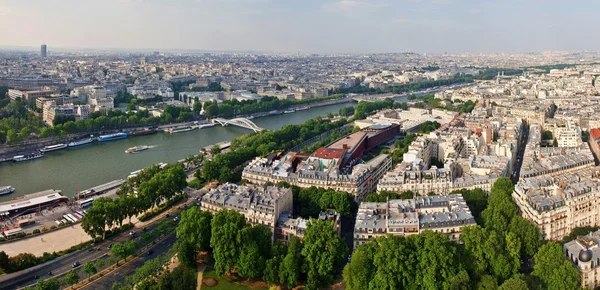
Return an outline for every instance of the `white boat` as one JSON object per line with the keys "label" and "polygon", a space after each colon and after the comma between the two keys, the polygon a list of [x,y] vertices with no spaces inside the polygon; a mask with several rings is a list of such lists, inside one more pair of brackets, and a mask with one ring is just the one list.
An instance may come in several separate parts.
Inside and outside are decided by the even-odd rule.
{"label": "white boat", "polygon": [[289,110],[285,110],[284,113],[285,114],[293,113],[296,111],[293,109]]}
{"label": "white boat", "polygon": [[139,146],[137,146],[128,148],[125,152],[128,153],[135,153],[149,149],[149,146],[143,145]]}
{"label": "white boat", "polygon": [[5,195],[13,193],[15,190],[15,188],[11,186],[1,186],[0,189],[0,196],[3,195]]}
{"label": "white boat", "polygon": [[245,119],[251,120],[255,118],[254,116],[250,116]]}
{"label": "white boat", "polygon": [[301,107],[300,107],[296,109],[296,111],[300,111],[307,110],[311,107],[305,106]]}
{"label": "white boat", "polygon": [[186,132],[194,130],[194,128],[192,127],[187,126],[185,127],[173,128],[169,128],[167,132],[171,134]]}
{"label": "white boat", "polygon": [[39,151],[45,152],[49,152],[62,149],[67,148],[67,147],[69,145],[65,144],[60,143],[62,144],[58,144],[47,146],[46,146],[42,149]]}
{"label": "white boat", "polygon": [[43,152],[39,151],[37,151],[32,153],[23,155],[18,155],[13,157],[13,161],[18,162],[26,161],[35,159],[43,157]]}
{"label": "white boat", "polygon": [[201,129],[210,128],[215,126],[215,124],[201,124],[203,125],[199,125],[198,128],[199,129]]}
{"label": "white boat", "polygon": [[76,141],[75,141],[68,143],[68,147],[74,147],[83,145],[88,144],[94,141],[93,140],[92,138],[86,138],[88,139],[84,139]]}

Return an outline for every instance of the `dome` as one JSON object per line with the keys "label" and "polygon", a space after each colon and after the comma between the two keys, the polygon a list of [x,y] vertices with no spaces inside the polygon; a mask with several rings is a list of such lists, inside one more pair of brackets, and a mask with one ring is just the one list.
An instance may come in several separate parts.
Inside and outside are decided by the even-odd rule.
{"label": "dome", "polygon": [[592,260],[593,252],[589,250],[581,250],[579,253],[579,254],[578,258],[580,262],[588,262]]}

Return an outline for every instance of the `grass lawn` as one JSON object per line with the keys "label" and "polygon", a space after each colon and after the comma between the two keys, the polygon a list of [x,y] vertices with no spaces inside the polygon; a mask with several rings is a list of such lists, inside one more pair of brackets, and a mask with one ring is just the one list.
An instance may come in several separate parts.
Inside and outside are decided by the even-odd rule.
{"label": "grass lawn", "polygon": [[226,277],[219,277],[216,273],[214,269],[210,268],[203,273],[203,279],[210,278],[214,278],[218,280],[218,285],[213,287],[209,287],[205,285],[202,285],[202,289],[230,290],[229,289],[233,290],[237,289],[248,290],[265,290],[269,289],[265,287],[260,287],[248,285],[243,281],[240,282],[232,281]]}

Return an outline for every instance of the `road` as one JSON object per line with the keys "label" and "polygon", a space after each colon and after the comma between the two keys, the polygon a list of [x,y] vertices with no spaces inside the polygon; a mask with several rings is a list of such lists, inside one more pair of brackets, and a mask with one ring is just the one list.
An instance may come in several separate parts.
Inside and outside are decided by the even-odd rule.
{"label": "road", "polygon": [[525,148],[526,147],[529,135],[529,127],[527,124],[524,128],[522,133],[520,137],[520,140],[517,146],[517,150],[516,160],[514,160],[512,174],[511,179],[514,185],[518,182],[523,161]]}
{"label": "road", "polygon": [[[108,245],[113,243],[127,241],[130,237],[128,232],[123,232],[98,243],[93,246],[74,252],[37,266],[17,272],[0,276],[0,290],[5,289],[14,289],[24,287],[35,284],[37,280],[33,278],[37,276],[41,279],[46,279],[50,277],[49,272],[51,272],[55,275],[64,273],[72,269],[72,264],[79,261],[82,265],[89,261],[94,260],[108,253]],[[157,218],[155,221],[145,226],[149,232],[152,230],[165,218]],[[189,198],[185,205],[189,205],[196,201],[193,199],[198,196],[194,194],[189,194]],[[170,215],[178,215],[181,210],[181,204]],[[162,213],[159,217],[163,217],[166,213]]]}
{"label": "road", "polygon": [[176,242],[176,235],[172,233],[162,241],[152,247],[153,254],[149,255],[145,253],[133,259],[123,266],[80,289],[111,289],[112,285],[117,281],[123,283],[126,277],[134,274],[136,270],[144,264],[148,260],[153,259],[161,255],[165,255]]}

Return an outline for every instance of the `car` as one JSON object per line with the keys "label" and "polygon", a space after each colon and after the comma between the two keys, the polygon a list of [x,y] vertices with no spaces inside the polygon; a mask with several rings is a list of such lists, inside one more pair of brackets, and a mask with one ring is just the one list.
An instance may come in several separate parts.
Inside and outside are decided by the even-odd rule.
{"label": "car", "polygon": [[36,280],[40,278],[38,277],[40,276],[37,275],[33,276],[33,280],[34,278]]}
{"label": "car", "polygon": [[110,250],[113,244],[109,244],[107,247],[107,249],[109,249]]}
{"label": "car", "polygon": [[147,255],[149,256],[153,254],[153,250],[148,250]]}
{"label": "car", "polygon": [[178,222],[179,218],[180,217],[175,217],[173,220],[176,222]]}
{"label": "car", "polygon": [[166,214],[165,217],[168,218],[170,217],[170,214]]}
{"label": "car", "polygon": [[130,236],[134,236],[135,235],[135,231],[130,231],[129,234]]}
{"label": "car", "polygon": [[72,268],[75,268],[81,265],[79,261],[77,261],[72,264]]}
{"label": "car", "polygon": [[145,227],[141,230],[145,232],[147,229],[146,227]]}
{"label": "car", "polygon": [[52,271],[48,272],[48,276],[52,276],[54,274],[51,272]]}

